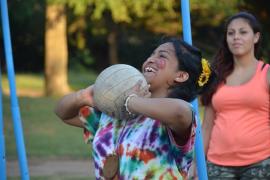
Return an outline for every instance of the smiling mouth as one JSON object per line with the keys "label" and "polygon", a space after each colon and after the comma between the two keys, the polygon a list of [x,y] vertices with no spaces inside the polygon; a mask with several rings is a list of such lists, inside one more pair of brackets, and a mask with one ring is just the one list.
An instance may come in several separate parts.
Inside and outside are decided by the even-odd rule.
{"label": "smiling mouth", "polygon": [[144,72],[156,72],[156,70],[154,68],[150,67],[146,67],[144,70]]}

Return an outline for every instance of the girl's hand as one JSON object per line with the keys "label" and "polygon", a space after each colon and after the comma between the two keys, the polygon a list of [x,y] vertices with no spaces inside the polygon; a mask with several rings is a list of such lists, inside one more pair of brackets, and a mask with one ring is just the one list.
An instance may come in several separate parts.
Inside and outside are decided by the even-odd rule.
{"label": "girl's hand", "polygon": [[90,85],[90,86],[77,92],[77,97],[81,102],[82,100],[82,104],[86,105],[84,106],[89,106],[94,107],[93,94],[93,86],[95,85]]}
{"label": "girl's hand", "polygon": [[151,94],[149,90],[149,85],[143,86],[142,87],[142,82],[140,79],[134,86],[134,87],[127,91],[123,97],[124,97],[123,102],[124,104],[121,111],[122,113],[121,115],[122,119],[126,119],[126,120],[135,118],[138,115],[131,112],[130,111],[128,107],[129,100],[132,98],[137,97],[143,97],[147,98],[151,97]]}
{"label": "girl's hand", "polygon": [[151,92],[149,90],[150,86],[148,83],[146,86],[142,86],[142,80],[139,80],[132,89],[128,92],[126,97],[127,97],[132,94],[135,94],[140,97],[144,97],[148,98],[151,97]]}

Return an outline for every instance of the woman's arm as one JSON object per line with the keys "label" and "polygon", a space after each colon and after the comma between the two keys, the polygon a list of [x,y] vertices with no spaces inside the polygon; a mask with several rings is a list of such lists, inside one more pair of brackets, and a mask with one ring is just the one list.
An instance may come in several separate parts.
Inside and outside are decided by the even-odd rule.
{"label": "woman's arm", "polygon": [[60,99],[55,108],[55,114],[67,124],[79,127],[83,127],[83,123],[79,120],[79,118],[78,114],[81,107],[85,106],[89,106],[93,107],[93,102],[92,98],[93,90],[93,85],[89,86],[89,87],[70,94],[66,95]]}
{"label": "woman's arm", "polygon": [[212,130],[214,125],[215,113],[214,109],[213,109],[212,105],[208,105],[210,106],[206,106],[205,109],[203,121],[202,126],[203,139],[204,147],[205,154],[207,154],[208,148]]}
{"label": "woman's arm", "polygon": [[192,121],[192,111],[190,105],[185,101],[179,99],[167,98],[151,98],[135,97],[131,97],[128,103],[128,108],[131,112],[141,114],[143,115],[160,121],[172,130],[174,134],[175,135],[180,138],[184,140],[188,139],[190,133],[190,129]]}

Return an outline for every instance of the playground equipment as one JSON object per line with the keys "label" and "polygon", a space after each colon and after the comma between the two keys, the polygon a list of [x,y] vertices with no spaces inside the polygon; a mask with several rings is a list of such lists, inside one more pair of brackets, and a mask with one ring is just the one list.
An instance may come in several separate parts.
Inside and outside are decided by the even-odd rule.
{"label": "playground equipment", "polygon": [[[9,83],[11,103],[11,107],[13,123],[14,130],[19,161],[21,177],[22,180],[28,180],[29,176],[27,162],[25,147],[24,145],[23,130],[21,122],[20,113],[16,92],[16,88],[14,68],[13,61],[12,48],[11,44],[10,33],[8,13],[7,4],[6,0],[1,0],[1,11],[2,27],[4,43],[7,69]],[[1,96],[1,103],[0,101],[1,107],[1,115],[0,119],[1,127],[0,131],[1,141],[0,153],[1,157],[0,174],[0,179],[2,180],[6,180],[5,152],[4,137],[2,109],[2,92],[0,92]]]}
{"label": "playground equipment", "polygon": [[[205,159],[203,143],[201,131],[201,125],[199,117],[198,102],[198,100],[197,99],[192,102],[192,103],[196,111],[196,113],[198,117],[196,133],[195,142],[195,155],[197,168],[197,172],[199,179],[200,180],[206,180],[208,179],[207,174],[206,164]],[[187,43],[192,44],[191,28],[190,17],[190,12],[189,1],[187,0],[181,0],[181,9],[183,28],[183,35],[184,39]]]}

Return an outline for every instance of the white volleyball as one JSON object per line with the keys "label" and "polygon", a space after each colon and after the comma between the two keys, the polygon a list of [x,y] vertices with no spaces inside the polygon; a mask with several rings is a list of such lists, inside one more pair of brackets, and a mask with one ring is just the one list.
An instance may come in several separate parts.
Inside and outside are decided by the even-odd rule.
{"label": "white volleyball", "polygon": [[110,116],[120,119],[125,118],[126,110],[124,105],[127,93],[127,91],[134,87],[140,79],[143,87],[147,85],[147,83],[144,77],[141,72],[134,67],[126,64],[117,64],[109,67],[103,70],[98,76],[95,82],[93,92],[94,93],[93,97],[95,105],[99,110]]}

